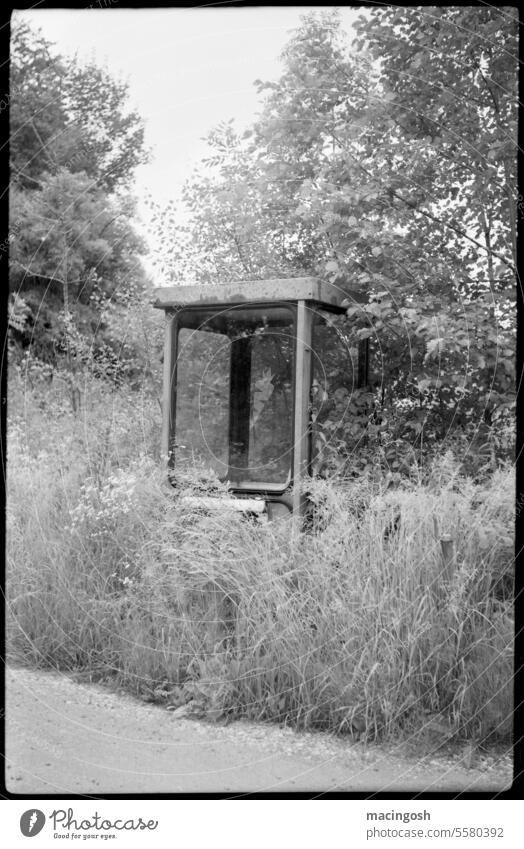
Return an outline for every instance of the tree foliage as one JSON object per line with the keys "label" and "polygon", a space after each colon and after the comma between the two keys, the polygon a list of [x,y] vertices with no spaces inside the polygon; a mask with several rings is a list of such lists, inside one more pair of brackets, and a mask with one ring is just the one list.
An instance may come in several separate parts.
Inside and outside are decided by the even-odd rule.
{"label": "tree foliage", "polygon": [[[364,452],[361,431],[357,456],[379,455],[397,468],[408,466],[433,445],[460,439],[462,455],[488,444],[491,458],[499,425],[514,402],[513,314],[515,291],[517,49],[516,20],[513,9],[489,7],[384,7],[362,16],[357,25],[357,41],[350,45],[335,11],[307,14],[283,52],[283,73],[275,83],[256,83],[263,100],[262,111],[250,130],[240,135],[229,122],[209,135],[210,156],[185,188],[189,219],[181,228],[172,216],[164,217],[165,241],[172,253],[164,258],[169,273],[180,280],[191,276],[201,281],[315,274],[342,288],[348,294],[348,313],[340,328],[352,344],[369,337],[374,363],[371,385],[373,404],[367,404]],[[358,306],[351,295],[364,295],[367,303]]]}
{"label": "tree foliage", "polygon": [[26,187],[38,187],[41,175],[65,168],[72,172],[84,172],[103,189],[112,192],[117,188],[129,186],[136,166],[147,160],[148,153],[145,149],[143,121],[136,112],[127,108],[128,84],[114,79],[103,69],[92,63],[81,64],[74,59],[58,55],[50,42],[24,22],[15,18],[12,28],[10,98],[11,112],[10,144],[12,177]]}
{"label": "tree foliage", "polygon": [[87,358],[96,350],[113,374],[120,346],[119,334],[110,333],[104,319],[109,301],[119,304],[122,321],[129,303],[136,301],[145,285],[145,273],[140,259],[147,247],[135,230],[135,202],[127,192],[137,165],[146,160],[143,122],[137,113],[127,108],[127,87],[93,64],[82,65],[76,60],[59,55],[42,34],[15,18],[13,22],[10,107],[11,121],[10,252],[10,328],[15,350],[31,347],[33,354],[53,363],[64,350],[70,356]]}

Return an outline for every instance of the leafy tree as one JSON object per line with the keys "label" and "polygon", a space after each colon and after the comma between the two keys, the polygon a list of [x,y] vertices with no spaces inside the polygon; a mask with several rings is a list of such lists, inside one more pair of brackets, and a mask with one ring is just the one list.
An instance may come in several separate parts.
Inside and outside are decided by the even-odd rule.
{"label": "leafy tree", "polygon": [[56,174],[43,176],[40,189],[28,192],[13,185],[11,200],[11,220],[17,224],[18,237],[13,240],[11,250],[12,274],[20,289],[32,285],[32,277],[62,283],[65,303],[68,297],[88,304],[96,282],[108,296],[112,294],[125,282],[128,287],[143,281],[138,256],[146,248],[131,226],[130,219],[134,211],[132,203],[127,199],[115,196],[110,198],[82,172],[73,174],[65,169],[61,169]]}
{"label": "leafy tree", "polygon": [[122,333],[115,332],[116,314],[123,325],[142,300],[147,278],[140,260],[147,247],[134,228],[135,202],[126,192],[136,166],[145,159],[142,119],[126,108],[127,86],[111,78],[105,71],[93,65],[80,66],[77,61],[60,56],[43,36],[15,18],[12,45],[11,106],[10,269],[10,330],[15,352],[30,346],[33,356],[55,363],[66,358],[66,366],[73,374],[80,363],[92,365],[96,372],[114,378],[124,373],[129,376],[142,370],[143,342],[123,343]]}
{"label": "leafy tree", "polygon": [[73,173],[83,171],[101,187],[111,192],[130,183],[136,166],[146,160],[148,155],[144,147],[144,123],[135,111],[126,109],[128,86],[114,79],[105,71],[92,63],[81,65],[77,60],[60,56],[55,52],[51,43],[25,23],[14,18],[12,31],[10,92],[11,132],[10,142],[12,178],[26,188],[38,187],[41,176],[46,173],[55,173],[64,166]]}
{"label": "leafy tree", "polygon": [[374,58],[381,60],[380,83],[389,94],[382,106],[381,135],[398,127],[402,137],[415,144],[416,154],[411,182],[418,192],[418,203],[443,199],[452,214],[439,218],[455,237],[470,243],[486,256],[485,268],[490,283],[514,270],[516,261],[516,170],[518,21],[513,8],[468,7],[410,9],[389,7],[360,22],[360,33]]}
{"label": "leafy tree", "polygon": [[380,60],[378,85],[379,97],[369,138],[375,150],[397,151],[396,161],[378,177],[381,192],[387,191],[396,214],[408,213],[404,221],[407,268],[421,277],[425,288],[417,293],[416,303],[404,303],[418,312],[401,316],[425,347],[422,365],[416,374],[417,385],[434,415],[438,412],[442,437],[457,417],[483,431],[514,402],[513,309],[515,294],[516,195],[517,21],[512,8],[387,8],[361,21],[360,34],[375,60]]}
{"label": "leafy tree", "polygon": [[[443,440],[462,437],[467,448],[473,437],[483,442],[514,401],[513,331],[515,186],[516,52],[515,20],[512,11],[487,7],[428,9],[387,7],[365,17],[359,24],[359,51],[344,40],[335,11],[307,15],[283,52],[284,74],[273,84],[256,83],[265,97],[263,109],[251,132],[241,139],[227,124],[210,136],[211,156],[186,190],[191,219],[185,226],[183,253],[175,250],[166,264],[175,276],[193,271],[200,280],[256,278],[307,273],[326,277],[348,293],[348,318],[341,324],[352,343],[369,338],[376,365],[365,430],[369,453],[378,453],[398,469]],[[356,306],[351,297],[356,291],[368,297],[365,306]]]}
{"label": "leafy tree", "polygon": [[60,96],[61,87],[67,74],[64,61],[51,51],[51,46],[41,35],[36,33],[25,23],[13,17],[12,26],[10,76],[10,137],[11,179],[26,187],[38,187],[38,175],[53,167],[52,147],[48,144],[60,127],[64,127],[67,121],[65,109]]}

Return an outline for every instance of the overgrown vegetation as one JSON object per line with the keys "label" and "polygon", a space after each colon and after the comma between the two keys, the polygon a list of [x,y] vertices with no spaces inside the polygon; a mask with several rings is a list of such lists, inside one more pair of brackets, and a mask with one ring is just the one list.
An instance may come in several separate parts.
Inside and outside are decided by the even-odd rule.
{"label": "overgrown vegetation", "polygon": [[56,47],[15,13],[12,20],[10,96],[10,137],[9,332],[17,351],[26,350],[43,361],[56,367],[72,354],[67,340],[74,334],[101,359],[111,353],[114,362],[131,359],[120,350],[119,337],[105,319],[108,305],[124,317],[130,302],[138,299],[146,288],[146,277],[141,259],[147,248],[136,227],[136,203],[129,193],[136,167],[147,159],[142,118],[128,106],[128,85],[111,77],[105,69],[58,53]]}
{"label": "overgrown vegetation", "polygon": [[[163,266],[172,280],[225,281],[315,274],[347,293],[347,314],[332,320],[350,352],[349,364],[328,355],[312,401],[317,476],[306,484],[314,507],[306,534],[285,525],[255,523],[226,509],[207,514],[183,502],[183,493],[226,490],[216,481],[188,480],[171,489],[159,464],[161,317],[150,310],[132,201],[126,194],[134,169],[145,157],[141,118],[125,108],[127,89],[100,70],[58,57],[44,39],[24,26],[14,26],[11,99],[12,163],[10,255],[7,606],[9,655],[37,666],[87,670],[146,698],[191,708],[214,720],[241,716],[382,739],[420,735],[437,724],[440,736],[483,741],[507,740],[511,733],[513,674],[513,449],[514,367],[516,34],[513,10],[490,8],[386,8],[373,11],[358,26],[360,45],[350,49],[334,12],[306,16],[284,52],[281,79],[257,86],[266,99],[254,127],[242,138],[229,122],[210,133],[210,158],[188,182],[185,226],[163,209],[153,223],[165,250]],[[370,385],[355,388],[350,362],[367,338],[372,360]],[[441,541],[448,534],[455,543],[454,557],[445,569]]]}
{"label": "overgrown vegetation", "polygon": [[465,452],[472,472],[477,447],[493,448],[499,457],[512,455],[512,441],[500,438],[513,416],[515,397],[515,333],[517,184],[516,180],[518,25],[513,9],[498,7],[399,7],[392,5],[365,11],[356,23],[357,39],[344,32],[336,9],[306,14],[283,51],[281,76],[272,82],[256,81],[262,105],[257,120],[244,133],[226,120],[208,135],[209,155],[186,183],[184,217],[171,206],[157,213],[159,264],[169,279],[205,282],[314,275],[330,281],[347,295],[347,312],[339,326],[351,347],[368,338],[371,352],[370,385],[353,391],[352,432],[343,434],[340,442],[360,445],[354,471],[360,473],[381,445],[390,466],[403,473],[450,439],[457,439],[457,453]]}
{"label": "overgrown vegetation", "polygon": [[[507,739],[511,731],[513,656],[512,586],[514,489],[511,470],[501,468],[485,486],[459,476],[450,452],[422,478],[388,490],[368,476],[342,489],[326,481],[313,482],[309,493],[317,508],[309,533],[293,535],[287,525],[258,525],[224,509],[208,516],[185,504],[166,484],[157,462],[158,406],[145,396],[109,390],[93,379],[88,387],[89,402],[82,416],[71,412],[68,395],[35,380],[32,386],[11,375],[12,403],[19,392],[19,415],[12,414],[8,463],[8,642],[12,656],[38,666],[88,670],[115,681],[146,698],[177,704],[188,702],[208,718],[244,717],[385,739],[421,733],[437,719],[448,735],[484,740]],[[453,535],[458,554],[449,585],[444,581],[437,531]],[[195,481],[184,484],[186,493],[196,486]]]}

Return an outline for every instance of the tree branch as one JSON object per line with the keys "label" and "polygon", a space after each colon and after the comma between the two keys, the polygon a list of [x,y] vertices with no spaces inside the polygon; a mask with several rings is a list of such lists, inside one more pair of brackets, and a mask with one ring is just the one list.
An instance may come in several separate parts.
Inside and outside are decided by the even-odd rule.
{"label": "tree branch", "polygon": [[34,277],[38,277],[53,282],[57,282],[63,286],[74,285],[80,283],[81,281],[77,279],[77,280],[67,282],[60,278],[39,272],[29,268],[15,258],[10,260],[17,265],[25,271],[29,276]]}
{"label": "tree branch", "polygon": [[[451,222],[438,217],[427,211],[419,208],[415,203],[407,199],[390,187],[387,188],[391,196],[395,197],[407,206],[430,220],[446,227],[478,247],[481,250],[489,253],[489,249],[484,245],[473,237],[469,235],[461,228]],[[363,165],[360,160],[356,157],[337,139],[342,149],[357,165],[366,175],[370,179],[382,187],[384,186],[383,181],[379,179]],[[517,272],[514,264],[497,252],[491,250],[491,255],[497,259],[514,272]]]}

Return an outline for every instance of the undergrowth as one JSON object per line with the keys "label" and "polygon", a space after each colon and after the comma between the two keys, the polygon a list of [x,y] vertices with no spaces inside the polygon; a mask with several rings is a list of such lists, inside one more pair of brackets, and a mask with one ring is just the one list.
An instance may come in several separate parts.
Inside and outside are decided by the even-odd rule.
{"label": "undergrowth", "polygon": [[[82,412],[72,413],[58,388],[31,387],[12,382],[8,462],[7,635],[10,656],[38,667],[90,670],[145,698],[178,705],[188,703],[210,719],[245,717],[386,740],[418,735],[437,718],[450,737],[487,741],[510,739],[512,722],[513,630],[512,585],[514,490],[512,470],[500,468],[486,484],[458,476],[453,456],[447,453],[424,478],[387,489],[367,478],[341,487],[325,481],[309,481],[308,494],[315,507],[308,531],[303,534],[286,522],[263,524],[245,519],[227,507],[225,486],[214,483],[220,509],[208,513],[187,504],[182,496],[195,490],[197,482],[187,481],[175,492],[168,486],[158,460],[159,409],[156,400],[91,383]],[[448,577],[444,574],[440,538],[446,533],[455,540],[455,557]]]}

